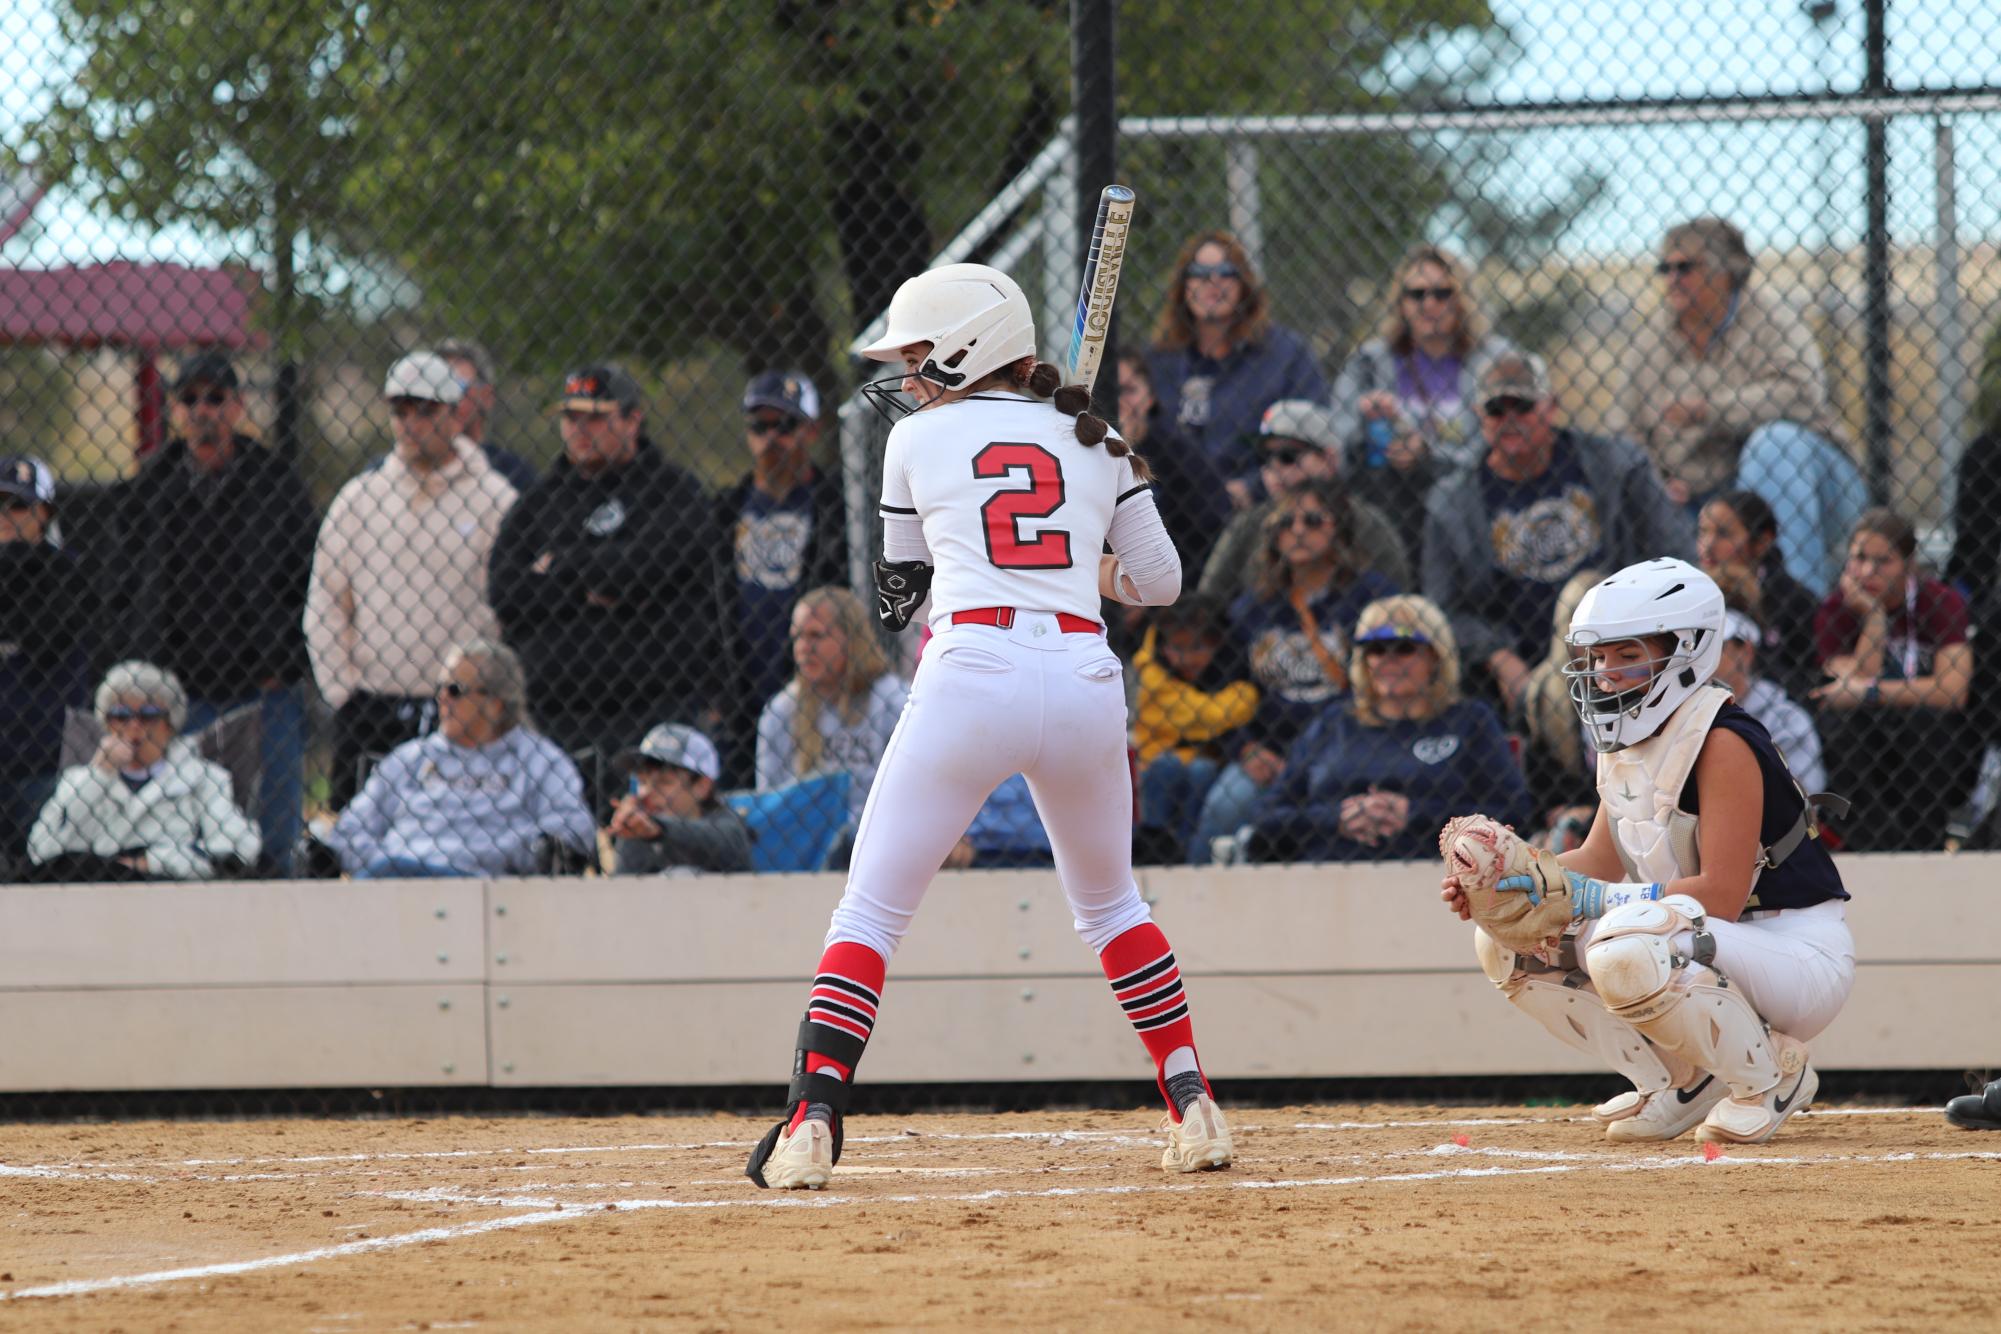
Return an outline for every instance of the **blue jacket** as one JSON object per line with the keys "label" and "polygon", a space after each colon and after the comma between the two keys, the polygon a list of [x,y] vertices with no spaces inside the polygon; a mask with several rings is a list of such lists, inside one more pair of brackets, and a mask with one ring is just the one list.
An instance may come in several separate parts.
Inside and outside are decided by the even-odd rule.
{"label": "blue jacket", "polygon": [[1146,355],[1150,376],[1162,419],[1180,435],[1194,442],[1224,478],[1255,480],[1259,465],[1253,442],[1265,410],[1271,403],[1288,398],[1327,402],[1327,383],[1304,340],[1289,330],[1273,324],[1262,342],[1235,347],[1221,362],[1202,355],[1192,346],[1176,349],[1155,348]]}
{"label": "blue jacket", "polygon": [[[1421,720],[1394,720],[1365,727],[1348,707],[1326,713],[1298,738],[1288,754],[1284,776],[1267,797],[1255,823],[1253,858],[1258,861],[1424,860],[1437,857],[1437,832],[1451,816],[1479,812],[1522,828],[1531,815],[1528,788],[1494,712],[1484,702],[1464,698],[1435,717]],[[1348,839],[1337,829],[1341,801],[1374,790],[1399,792],[1410,799],[1409,818],[1401,832],[1372,847]]]}

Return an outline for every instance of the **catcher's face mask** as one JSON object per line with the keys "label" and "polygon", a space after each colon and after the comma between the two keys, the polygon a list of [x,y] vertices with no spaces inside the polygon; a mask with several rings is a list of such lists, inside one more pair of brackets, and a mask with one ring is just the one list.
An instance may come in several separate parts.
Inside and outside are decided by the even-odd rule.
{"label": "catcher's face mask", "polygon": [[1663,719],[1648,718],[1653,706],[1662,702],[1663,688],[1676,671],[1687,666],[1690,654],[1679,635],[1597,641],[1575,634],[1568,641],[1573,655],[1564,670],[1571,699],[1585,725],[1592,746],[1602,753],[1631,744],[1651,732],[1639,732],[1632,724],[1650,720],[1656,728]]}

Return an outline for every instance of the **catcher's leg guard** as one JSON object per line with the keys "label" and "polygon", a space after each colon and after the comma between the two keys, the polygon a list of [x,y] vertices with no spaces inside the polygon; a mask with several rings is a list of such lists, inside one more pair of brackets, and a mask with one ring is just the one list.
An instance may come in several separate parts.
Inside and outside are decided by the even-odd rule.
{"label": "catcher's leg guard", "polygon": [[[800,1025],[793,1077],[787,1092],[788,1114],[763,1137],[750,1156],[745,1173],[759,1188],[820,1189],[826,1184],[843,1148],[843,1117],[853,1087],[848,1081],[823,1073],[805,1071],[809,1052],[827,1056],[855,1070],[866,1045],[861,1039],[807,1019]],[[791,1130],[793,1110],[802,1102],[824,1104],[833,1110],[830,1124],[807,1119]]]}
{"label": "catcher's leg guard", "polygon": [[1730,1097],[1718,1102],[1705,1121],[1701,1137],[1755,1143],[1767,1139],[1789,1115],[1808,1104],[1817,1085],[1804,1045],[1770,1030],[1740,990],[1709,965],[1715,942],[1704,932],[1702,906],[1689,896],[1675,895],[1657,902],[1624,905],[1603,918],[1584,960],[1591,979],[1613,1015],[1626,1019],[1659,1047],[1716,1076],[1729,1086]]}
{"label": "catcher's leg guard", "polygon": [[1699,1074],[1671,1053],[1663,1053],[1630,1024],[1610,1013],[1602,999],[1584,985],[1586,979],[1581,973],[1548,967],[1532,957],[1515,954],[1476,926],[1474,943],[1483,971],[1513,1006],[1531,1017],[1565,1043],[1600,1060],[1631,1081],[1635,1088],[1593,1108],[1594,1117],[1607,1125],[1638,1116],[1655,1094],[1699,1081]]}

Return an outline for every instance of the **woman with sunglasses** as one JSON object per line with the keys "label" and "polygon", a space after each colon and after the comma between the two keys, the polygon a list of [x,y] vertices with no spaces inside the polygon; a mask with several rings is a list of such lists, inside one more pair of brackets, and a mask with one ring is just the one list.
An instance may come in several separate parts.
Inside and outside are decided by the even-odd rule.
{"label": "woman with sunglasses", "polygon": [[528,874],[546,869],[556,845],[585,858],[596,848],[596,831],[583,797],[583,777],[567,753],[527,723],[525,673],[518,655],[498,642],[475,640],[451,649],[436,688],[438,730],[397,747],[373,769],[359,795],[342,813],[327,840],[345,870],[358,879]]}
{"label": "woman with sunglasses", "polygon": [[1232,508],[1243,509],[1256,498],[1258,461],[1252,448],[1261,415],[1271,403],[1284,399],[1326,400],[1326,382],[1304,338],[1271,320],[1269,295],[1241,241],[1225,231],[1205,231],[1190,238],[1179,252],[1156,325],[1147,367],[1163,418],[1191,440],[1226,485],[1213,500],[1199,547],[1208,549]]}
{"label": "woman with sunglasses", "polygon": [[1470,270],[1454,253],[1427,243],[1407,251],[1391,278],[1387,306],[1376,336],[1354,350],[1335,381],[1331,403],[1356,491],[1410,519],[1415,511],[1414,533],[1421,525],[1423,496],[1437,473],[1472,468],[1484,452],[1474,377],[1478,366],[1512,348],[1510,341],[1489,331],[1485,317],[1470,293]]}
{"label": "woman with sunglasses", "polygon": [[178,677],[154,664],[136,660],[119,663],[109,670],[95,692],[95,713],[105,732],[89,763],[67,769],[31,831],[28,848],[39,880],[201,880],[255,864],[262,849],[260,834],[234,802],[229,773],[199,756],[193,740],[178,737],[189,703]]}
{"label": "woman with sunglasses", "polygon": [[1527,820],[1530,796],[1497,717],[1489,705],[1460,695],[1458,657],[1449,622],[1434,603],[1406,594],[1377,600],[1361,610],[1348,665],[1353,691],[1345,705],[1325,713],[1292,745],[1283,779],[1259,811],[1247,843],[1252,861],[1418,860],[1436,856],[1436,830],[1453,815],[1484,811],[1507,823]]}

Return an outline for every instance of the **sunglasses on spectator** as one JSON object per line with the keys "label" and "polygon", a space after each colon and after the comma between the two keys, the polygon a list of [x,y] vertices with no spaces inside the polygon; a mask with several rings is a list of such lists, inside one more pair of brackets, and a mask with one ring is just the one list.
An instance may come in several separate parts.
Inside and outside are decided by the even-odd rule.
{"label": "sunglasses on spectator", "polygon": [[444,411],[447,405],[435,401],[405,398],[399,398],[391,401],[392,414],[399,417],[413,415],[427,418],[435,416]]}
{"label": "sunglasses on spectator", "polygon": [[1403,299],[1414,302],[1429,300],[1436,302],[1445,302],[1454,298],[1457,293],[1455,288],[1447,286],[1429,287],[1407,286],[1402,291]]}
{"label": "sunglasses on spectator", "polygon": [[157,705],[147,705],[136,707],[119,705],[106,710],[105,717],[107,721],[129,721],[137,719],[149,722],[163,720],[169,716],[167,710]]}
{"label": "sunglasses on spectator", "polygon": [[1284,522],[1284,526],[1295,528],[1303,527],[1309,530],[1318,530],[1331,525],[1331,516],[1324,511],[1314,510],[1293,512]]}
{"label": "sunglasses on spectator", "polygon": [[1191,263],[1184,269],[1184,276],[1189,281],[1209,279],[1222,280],[1240,277],[1240,271],[1234,264],[1225,261],[1214,264]]}
{"label": "sunglasses on spectator", "polygon": [[1668,276],[1681,277],[1701,269],[1704,265],[1698,260],[1680,259],[1682,260],[1662,260],[1655,265],[1655,272],[1660,276]]}
{"label": "sunglasses on spectator", "polygon": [[459,699],[475,694],[483,694],[487,693],[481,686],[469,685],[456,681],[449,681],[439,684],[439,692],[450,698]]}
{"label": "sunglasses on spectator", "polygon": [[1264,451],[1263,458],[1266,463],[1282,466],[1291,466],[1307,455],[1309,451],[1305,446],[1287,444],[1269,448]]}
{"label": "sunglasses on spectator", "polygon": [[796,431],[802,423],[802,418],[788,415],[772,418],[747,418],[747,430],[751,435],[790,434]]}
{"label": "sunglasses on spectator", "polygon": [[1482,411],[1488,418],[1499,419],[1531,415],[1539,405],[1536,400],[1518,397],[1508,396],[1487,400],[1482,406]]}
{"label": "sunglasses on spectator", "polygon": [[190,407],[204,403],[210,406],[222,406],[227,400],[229,391],[219,388],[212,388],[200,394],[191,390],[178,395],[179,402],[184,406]]}
{"label": "sunglasses on spectator", "polygon": [[1360,646],[1365,656],[1370,657],[1386,656],[1403,657],[1414,655],[1426,646],[1413,640],[1400,639],[1394,640],[1365,642]]}

